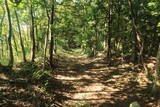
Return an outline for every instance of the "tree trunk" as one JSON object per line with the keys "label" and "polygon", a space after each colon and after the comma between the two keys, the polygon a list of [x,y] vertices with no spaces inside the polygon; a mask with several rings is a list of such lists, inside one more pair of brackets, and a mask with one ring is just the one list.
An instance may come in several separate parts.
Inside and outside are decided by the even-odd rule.
{"label": "tree trunk", "polygon": [[[50,22],[50,18],[47,14],[48,18],[48,26],[46,35],[45,39],[44,52],[44,57],[43,62],[44,66],[43,64],[43,71],[45,68],[45,64],[47,51],[48,44],[49,34]],[[46,12],[48,15],[47,9]]]}
{"label": "tree trunk", "polygon": [[37,42],[36,45],[36,51],[39,52],[39,44],[38,35],[39,37],[38,32],[38,26],[36,25],[35,29],[36,41]]}
{"label": "tree trunk", "polygon": [[[5,10],[4,12],[1,20],[0,27],[0,35],[2,38],[2,27],[5,16]],[[3,53],[3,38],[1,41],[1,57],[2,59],[4,54]]]}
{"label": "tree trunk", "polygon": [[45,40],[44,51],[43,64],[43,71],[45,68],[46,57],[48,44],[49,36],[50,24],[50,20],[49,11],[47,9],[46,1],[44,0],[43,1],[45,5],[46,14],[48,19],[47,33],[46,34]]}
{"label": "tree trunk", "polygon": [[5,43],[3,44],[7,44],[5,49],[6,51],[5,55],[7,56],[5,57],[9,57],[9,49],[8,42],[7,35],[5,35]]}
{"label": "tree trunk", "polygon": [[13,51],[12,46],[11,40],[13,35],[12,32],[12,25],[10,13],[10,10],[8,6],[8,0],[5,0],[5,4],[7,12],[8,18],[9,30],[8,39],[8,43],[10,55],[10,58],[8,66],[11,70],[12,69],[14,61]]}
{"label": "tree trunk", "polygon": [[22,38],[21,31],[21,27],[20,27],[18,15],[16,9],[15,11],[16,19],[19,33],[20,44],[21,46],[23,57],[23,61],[26,62],[26,55],[24,45]]}
{"label": "tree trunk", "polygon": [[15,51],[16,51],[16,55],[18,56],[18,50],[16,40],[14,33],[13,35],[13,39]]}
{"label": "tree trunk", "polygon": [[158,45],[159,41],[160,42],[158,38],[159,38],[157,30],[157,25],[158,27],[159,20],[157,20],[154,26],[153,31],[153,35],[152,39],[153,37],[151,45],[152,47],[151,46],[152,50],[152,55],[156,56],[155,55],[156,51],[157,53]]}
{"label": "tree trunk", "polygon": [[4,55],[4,51],[3,40],[1,42],[1,56],[3,59]]}
{"label": "tree trunk", "polygon": [[141,37],[141,33],[138,27],[138,24],[136,15],[133,9],[134,9],[133,5],[132,0],[128,0],[128,2],[131,14],[132,23],[133,37],[134,38],[133,49],[134,53],[133,51],[134,55],[133,53],[134,58],[133,59],[135,64],[138,63],[142,63],[143,61],[142,52],[143,54],[143,47]]}
{"label": "tree trunk", "polygon": [[54,46],[54,30],[53,32],[54,28],[53,30],[54,18],[54,4],[52,1],[51,13],[50,26],[51,35],[50,48],[50,53],[49,51],[50,55],[50,64],[53,70],[54,66],[53,60]]}
{"label": "tree trunk", "polygon": [[160,93],[160,44],[159,47],[157,54],[157,59],[156,66],[156,70],[155,75],[156,73],[154,83],[152,89],[152,93],[155,95],[159,95]]}
{"label": "tree trunk", "polygon": [[112,14],[111,5],[111,1],[109,0],[108,1],[109,8],[108,6],[109,10],[108,11],[109,14],[108,15],[108,33],[106,41],[107,54],[106,57],[109,63],[110,63],[111,51],[111,38],[112,32],[111,34],[112,30],[111,32],[112,28],[111,29],[112,25]]}
{"label": "tree trunk", "polygon": [[0,27],[0,36],[2,36],[2,27],[5,16],[5,10],[4,12],[1,20]]}
{"label": "tree trunk", "polygon": [[31,61],[34,62],[35,58],[35,48],[36,44],[35,41],[34,28],[34,22],[33,9],[32,3],[31,2],[30,11],[31,19],[30,32],[31,39],[32,43],[31,54]]}

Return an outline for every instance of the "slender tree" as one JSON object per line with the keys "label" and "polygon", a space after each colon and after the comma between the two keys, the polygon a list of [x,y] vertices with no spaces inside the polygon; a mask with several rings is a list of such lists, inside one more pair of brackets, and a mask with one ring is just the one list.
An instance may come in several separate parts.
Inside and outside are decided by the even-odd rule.
{"label": "slender tree", "polygon": [[[0,38],[4,38],[2,36],[2,31],[3,23],[5,16],[6,13],[4,9],[3,15],[1,19],[0,26]],[[4,53],[3,48],[3,39],[0,40],[1,42],[1,48],[2,52],[1,50],[1,56],[0,57],[3,57]]]}
{"label": "slender tree", "polygon": [[8,17],[9,30],[8,39],[8,43],[10,55],[9,54],[10,58],[8,66],[11,70],[12,69],[14,61],[13,51],[12,46],[11,40],[13,35],[12,30],[12,24],[11,19],[10,10],[8,4],[8,0],[3,0],[5,1],[5,5]]}
{"label": "slender tree", "polygon": [[31,0],[30,7],[30,14],[31,18],[30,31],[30,35],[32,42],[31,55],[31,61],[34,62],[35,58],[35,53],[36,45],[34,31],[34,22],[33,9],[32,1]]}
{"label": "slender tree", "polygon": [[136,13],[134,12],[134,8],[133,1],[132,0],[128,0],[129,7],[131,14],[132,25],[133,37],[133,45],[134,55],[133,53],[134,59],[133,57],[134,63],[142,63],[143,59],[142,57],[143,49],[141,37],[141,33],[139,28],[138,27],[138,21]]}
{"label": "slender tree", "polygon": [[43,69],[45,69],[46,56],[47,52],[48,43],[49,37],[50,23],[50,18],[49,13],[47,9],[46,1],[44,0],[44,3],[47,17],[48,18],[47,29],[45,38],[44,51],[43,63],[44,65],[43,64]]}
{"label": "slender tree", "polygon": [[107,11],[108,15],[108,18],[107,16],[106,21],[108,26],[107,30],[106,43],[105,41],[106,45],[105,43],[106,47],[105,46],[106,49],[106,53],[107,51],[106,57],[108,62],[110,62],[111,48],[111,43],[112,29],[112,4],[110,0],[108,0],[108,13]]}
{"label": "slender tree", "polygon": [[158,48],[157,56],[156,69],[154,83],[153,81],[152,93],[156,95],[156,94],[160,94],[160,44],[159,46],[159,50]]}
{"label": "slender tree", "polygon": [[50,41],[50,51],[49,49],[50,57],[50,64],[53,69],[54,67],[53,59],[54,47],[54,28],[53,30],[54,22],[54,11],[55,13],[54,8],[54,1],[50,2],[52,3],[51,8],[50,21],[50,28],[51,34],[50,38],[51,36]]}
{"label": "slender tree", "polygon": [[23,57],[24,62],[26,62],[26,55],[23,41],[21,31],[21,27],[19,23],[19,20],[18,15],[16,10],[14,10],[16,18],[18,29],[20,42],[21,47],[22,51]]}

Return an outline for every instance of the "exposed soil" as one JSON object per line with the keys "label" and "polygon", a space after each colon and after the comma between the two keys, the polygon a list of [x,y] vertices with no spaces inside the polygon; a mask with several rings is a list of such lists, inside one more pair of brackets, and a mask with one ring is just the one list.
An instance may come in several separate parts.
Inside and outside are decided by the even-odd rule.
{"label": "exposed soil", "polygon": [[[59,106],[74,107],[125,107],[129,107],[129,104],[134,101],[137,101],[142,107],[160,107],[160,105],[158,106],[158,98],[160,97],[153,97],[150,93],[150,89],[148,86],[149,82],[147,78],[146,77],[146,73],[142,71],[140,66],[139,65],[135,66],[131,63],[125,63],[119,58],[115,58],[111,61],[110,66],[105,62],[108,62],[101,57],[93,58],[88,58],[80,57],[71,56],[73,57],[65,58],[66,59],[61,62],[61,64],[57,70],[55,77],[58,80],[65,84],[63,87],[59,87],[61,88],[56,92],[62,97],[60,97],[61,101],[59,102]],[[65,87],[65,85],[66,85],[71,87]]]}
{"label": "exposed soil", "polygon": [[[129,107],[129,103],[136,101],[143,107],[160,107],[160,95],[154,96],[151,94],[150,83],[146,77],[146,73],[142,69],[141,65],[134,65],[131,63],[123,61],[122,58],[113,58],[110,62],[110,64],[107,63],[109,62],[101,57],[93,58],[86,58],[82,55],[77,53],[73,55],[59,56],[57,60],[55,58],[56,63],[58,67],[55,72],[53,72],[49,75],[47,79],[51,78],[49,86],[46,92],[41,92],[43,91],[41,85],[37,82],[32,81],[29,75],[31,74],[33,69],[40,69],[42,68],[36,65],[31,68],[32,64],[28,63],[22,64],[24,66],[17,65],[15,70],[12,72],[0,72],[0,106],[3,107]],[[154,58],[147,61],[147,64],[150,68],[152,72],[155,67],[155,60]],[[46,80],[42,80],[42,82]]]}

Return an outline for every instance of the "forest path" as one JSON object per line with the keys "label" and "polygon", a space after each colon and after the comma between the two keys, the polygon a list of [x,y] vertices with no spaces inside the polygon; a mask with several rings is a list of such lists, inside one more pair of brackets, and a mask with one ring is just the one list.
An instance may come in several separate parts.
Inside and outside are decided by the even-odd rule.
{"label": "forest path", "polygon": [[147,99],[145,94],[149,93],[146,90],[145,77],[142,73],[135,69],[132,64],[124,64],[126,63],[121,64],[121,60],[120,59],[114,60],[112,65],[110,67],[102,57],[92,58],[86,58],[81,55],[72,55],[61,62],[61,65],[57,70],[55,78],[60,81],[64,84],[57,92],[60,96],[61,95],[59,99],[64,100],[61,102],[61,106],[72,107],[122,107],[126,107],[133,101],[137,101],[142,105],[146,104]]}

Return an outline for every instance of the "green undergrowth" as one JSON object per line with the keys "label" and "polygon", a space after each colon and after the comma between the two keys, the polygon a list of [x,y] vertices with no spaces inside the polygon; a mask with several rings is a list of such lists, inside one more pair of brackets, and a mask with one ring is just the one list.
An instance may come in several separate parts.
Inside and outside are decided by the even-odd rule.
{"label": "green undergrowth", "polygon": [[[27,62],[21,62],[15,66],[14,70],[10,72],[4,71],[5,72],[0,72],[0,74],[5,74],[5,75],[7,78],[7,80],[5,80],[1,79],[5,82],[2,84],[0,84],[0,86],[4,87],[3,86],[4,83],[7,89],[6,89],[10,94],[8,95],[5,90],[4,93],[1,97],[4,101],[5,102],[4,105],[10,104],[12,100],[13,99],[16,100],[12,102],[13,105],[17,99],[17,101],[21,101],[21,97],[23,96],[23,100],[24,102],[28,102],[28,104],[32,104],[34,106],[39,106],[35,104],[37,104],[45,106],[47,105],[50,106],[53,104],[54,96],[53,88],[55,83],[53,77],[52,78],[52,73],[54,73],[54,71],[48,70],[43,70],[37,63]],[[19,90],[26,90],[20,94],[19,95]],[[1,103],[3,104],[4,103],[0,101],[0,103]],[[17,92],[13,92],[16,90],[17,90]],[[10,95],[12,95],[12,99],[11,98]],[[10,90],[13,89],[14,89],[14,91]],[[9,101],[11,101],[10,102],[6,102]],[[20,105],[20,104],[21,103],[17,104]],[[3,90],[2,91],[3,93]],[[12,92],[14,93],[11,93]]]}
{"label": "green undergrowth", "polygon": [[81,57],[79,56],[83,57],[87,57],[87,53],[86,55],[81,48],[77,48],[68,50],[68,51],[63,49],[62,47],[59,47],[58,51],[57,49],[57,53],[59,56],[68,57]]}
{"label": "green undergrowth", "polygon": [[17,65],[17,68],[20,68],[18,72],[17,71],[17,75],[25,78],[29,80],[28,81],[32,82],[31,83],[39,85],[40,87],[46,90],[50,87],[52,87],[49,85],[51,85],[50,83],[54,82],[52,81],[53,79],[51,76],[52,73],[55,73],[51,70],[44,70],[34,63],[30,62],[26,62],[24,63],[19,63],[21,64]]}

